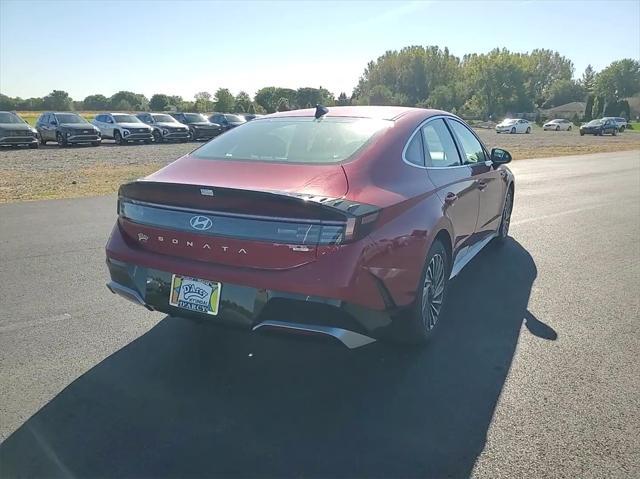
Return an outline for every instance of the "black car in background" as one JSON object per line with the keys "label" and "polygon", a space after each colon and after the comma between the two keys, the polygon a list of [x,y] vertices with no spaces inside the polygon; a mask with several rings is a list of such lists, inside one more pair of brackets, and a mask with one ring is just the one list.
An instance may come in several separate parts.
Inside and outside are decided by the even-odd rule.
{"label": "black car in background", "polygon": [[585,124],[580,127],[580,135],[590,134],[598,136],[601,136],[605,134],[610,134],[616,136],[619,130],[617,123],[612,119],[595,119]]}
{"label": "black car in background", "polygon": [[179,122],[171,115],[164,113],[139,113],[135,116],[140,120],[153,128],[153,136],[155,142],[170,141],[188,141],[190,135],[188,126]]}
{"label": "black car in background", "polygon": [[102,139],[100,130],[76,113],[70,112],[44,112],[39,118],[36,124],[36,128],[42,145],[46,145],[47,141],[56,141],[61,148],[71,144],[80,144],[84,143],[99,147]]}
{"label": "black car in background", "polygon": [[248,121],[242,116],[236,114],[218,113],[214,113],[209,117],[209,121],[221,125],[223,131],[227,131]]}
{"label": "black car in background", "polygon": [[7,111],[0,111],[0,146],[8,145],[12,146],[27,145],[31,148],[38,148],[37,131],[31,127],[15,113]]}
{"label": "black car in background", "polygon": [[195,140],[204,139],[208,140],[222,133],[223,130],[220,124],[210,122],[205,116],[199,113],[180,113],[174,112],[169,114],[180,123],[187,125],[189,129],[189,140]]}

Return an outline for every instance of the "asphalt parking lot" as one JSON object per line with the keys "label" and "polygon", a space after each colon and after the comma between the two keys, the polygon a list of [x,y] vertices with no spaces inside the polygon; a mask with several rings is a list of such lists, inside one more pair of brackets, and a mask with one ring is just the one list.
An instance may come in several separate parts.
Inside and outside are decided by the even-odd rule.
{"label": "asphalt parking lot", "polygon": [[250,333],[150,313],[107,293],[103,247],[116,215],[114,196],[0,205],[0,477],[380,477],[640,477],[640,382],[638,316],[640,309],[640,151],[513,162],[517,185],[511,240],[503,248],[490,246],[451,283],[450,303],[437,336],[425,349],[404,349],[378,342],[352,351],[333,341]]}

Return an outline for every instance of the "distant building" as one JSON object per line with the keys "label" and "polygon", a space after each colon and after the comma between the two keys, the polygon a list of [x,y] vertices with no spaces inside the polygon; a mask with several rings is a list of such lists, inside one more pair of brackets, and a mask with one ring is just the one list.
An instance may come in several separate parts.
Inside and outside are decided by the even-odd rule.
{"label": "distant building", "polygon": [[585,114],[586,104],[585,102],[571,102],[569,103],[541,111],[544,115],[550,119],[560,118],[571,119],[576,115],[580,118],[583,118]]}

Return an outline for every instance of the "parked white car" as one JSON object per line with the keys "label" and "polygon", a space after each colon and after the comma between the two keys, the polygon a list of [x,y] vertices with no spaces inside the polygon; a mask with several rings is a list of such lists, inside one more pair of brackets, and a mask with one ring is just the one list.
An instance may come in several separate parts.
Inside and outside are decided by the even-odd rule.
{"label": "parked white car", "polygon": [[531,123],[527,120],[523,119],[504,119],[501,123],[497,124],[495,128],[497,133],[524,133],[528,134],[531,133],[532,127]]}
{"label": "parked white car", "polygon": [[563,119],[555,119],[548,122],[543,125],[543,130],[546,131],[550,130],[553,131],[570,131],[572,128],[572,124],[569,120]]}
{"label": "parked white car", "polygon": [[615,123],[618,128],[618,132],[622,132],[627,128],[628,124],[626,119],[622,117],[603,117],[603,120],[611,120]]}
{"label": "parked white car", "polygon": [[105,138],[115,139],[116,143],[122,145],[132,141],[142,141],[149,144],[153,141],[152,128],[144,123],[134,115],[123,113],[99,113],[92,122],[101,132],[103,140]]}

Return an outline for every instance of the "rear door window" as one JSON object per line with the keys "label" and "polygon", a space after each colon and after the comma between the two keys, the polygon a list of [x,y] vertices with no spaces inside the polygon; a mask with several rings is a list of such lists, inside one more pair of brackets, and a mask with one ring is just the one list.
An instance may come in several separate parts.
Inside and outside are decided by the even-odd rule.
{"label": "rear door window", "polygon": [[429,122],[421,128],[424,147],[425,162],[427,167],[448,167],[460,165],[460,157],[450,132],[443,119],[440,118]]}

